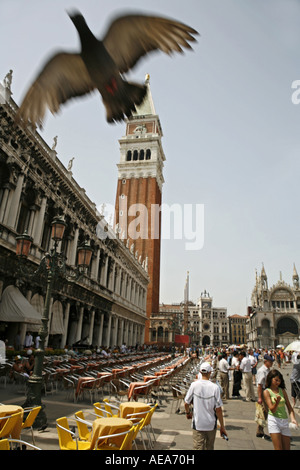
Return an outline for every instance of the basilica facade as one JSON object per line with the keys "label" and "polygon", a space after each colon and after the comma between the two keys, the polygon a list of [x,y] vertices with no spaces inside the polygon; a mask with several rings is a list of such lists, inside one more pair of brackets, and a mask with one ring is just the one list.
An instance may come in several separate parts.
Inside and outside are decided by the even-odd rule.
{"label": "basilica facade", "polygon": [[281,273],[279,281],[270,288],[268,284],[268,278],[263,265],[260,275],[256,274],[255,285],[252,292],[251,305],[249,309],[249,318],[247,324],[247,328],[248,346],[255,348],[275,348],[280,345],[286,346],[294,340],[299,338],[300,332],[300,293],[299,278],[295,265],[293,269],[292,284],[289,284],[283,281]]}
{"label": "basilica facade", "polygon": [[[78,343],[89,345],[113,347],[122,344],[133,345],[144,343],[145,332],[147,293],[149,278],[145,259],[138,258],[102,216],[83,188],[74,179],[72,173],[72,161],[65,169],[55,149],[56,141],[48,145],[34,127],[28,126],[24,128],[14,125],[14,118],[18,108],[12,97],[10,81],[0,85],[0,296],[0,336],[7,344],[13,346],[16,335],[20,333],[22,346],[27,330],[36,335],[40,327],[40,319],[45,305],[46,283],[43,277],[33,275],[45,255],[53,246],[51,235],[51,223],[55,217],[62,217],[66,224],[65,235],[58,249],[65,259],[67,273],[71,274],[76,269],[78,248],[86,242],[94,249],[89,270],[77,282],[68,282],[67,277],[56,280],[52,291],[47,343],[48,347],[59,348]],[[20,261],[16,255],[16,238],[24,232],[33,239],[28,259]]]}

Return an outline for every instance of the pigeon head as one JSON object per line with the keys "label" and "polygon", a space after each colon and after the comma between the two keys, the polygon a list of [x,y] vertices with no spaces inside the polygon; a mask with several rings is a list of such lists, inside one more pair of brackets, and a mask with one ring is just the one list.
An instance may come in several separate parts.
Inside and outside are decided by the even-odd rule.
{"label": "pigeon head", "polygon": [[68,15],[73,23],[80,37],[81,43],[86,45],[88,41],[94,41],[95,37],[89,28],[83,16],[79,11],[75,10],[71,12],[68,12]]}

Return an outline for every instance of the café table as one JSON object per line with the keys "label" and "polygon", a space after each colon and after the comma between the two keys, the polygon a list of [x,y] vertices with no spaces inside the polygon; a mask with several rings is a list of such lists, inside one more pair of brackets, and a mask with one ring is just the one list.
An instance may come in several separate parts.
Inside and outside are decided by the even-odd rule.
{"label": "caf\u00e9 table", "polygon": [[146,412],[150,411],[151,407],[150,405],[140,402],[134,402],[128,401],[130,402],[122,402],[119,407],[120,411],[120,416],[121,418],[125,418],[130,414]]}
{"label": "caf\u00e9 table", "polygon": [[[91,450],[95,448],[97,441],[99,437],[118,433],[125,432],[130,430],[133,424],[131,421],[123,418],[113,417],[109,417],[107,418],[98,418],[93,421],[92,432],[92,436],[90,448]],[[119,436],[114,439],[115,446],[120,446],[125,436]],[[99,441],[100,446],[102,441]]]}
{"label": "caf\u00e9 table", "polygon": [[[11,438],[17,439],[21,439],[20,438],[22,427],[22,420],[24,411],[22,407],[21,406],[13,405],[1,405],[0,408],[0,415],[1,419],[3,417],[10,416],[17,413],[22,412],[11,434]],[[3,427],[6,420],[0,420],[0,429]]]}

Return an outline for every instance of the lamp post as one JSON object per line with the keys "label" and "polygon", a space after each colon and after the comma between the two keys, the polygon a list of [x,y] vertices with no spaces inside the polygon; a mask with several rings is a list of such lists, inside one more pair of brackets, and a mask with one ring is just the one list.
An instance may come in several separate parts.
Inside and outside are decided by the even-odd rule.
{"label": "lamp post", "polygon": [[[43,365],[45,353],[45,342],[48,335],[48,325],[53,285],[56,278],[59,275],[69,280],[77,280],[85,273],[89,266],[92,254],[92,248],[86,244],[78,249],[78,270],[76,275],[69,277],[66,274],[64,256],[57,251],[58,244],[63,238],[66,223],[61,218],[55,218],[52,222],[52,228],[51,237],[54,241],[54,246],[49,253],[45,254],[39,266],[34,275],[43,272],[47,274],[47,283],[46,296],[43,314],[41,319],[42,323],[39,333],[40,339],[39,346],[35,353],[35,361],[33,373],[28,380],[28,385],[26,401],[23,407],[42,406],[42,408],[36,419],[35,424],[38,428],[43,427],[47,425],[47,419],[44,407],[41,400],[43,380]],[[26,233],[15,238],[17,242],[16,251],[16,255],[22,259],[26,259],[29,253],[32,240]]]}

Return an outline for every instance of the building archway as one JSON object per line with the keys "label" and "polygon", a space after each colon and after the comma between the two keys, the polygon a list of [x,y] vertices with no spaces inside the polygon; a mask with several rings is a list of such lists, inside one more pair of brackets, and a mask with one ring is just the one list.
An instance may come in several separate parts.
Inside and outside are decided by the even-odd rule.
{"label": "building archway", "polygon": [[276,331],[276,335],[280,335],[286,333],[290,333],[294,335],[298,335],[299,333],[299,328],[296,321],[293,319],[289,317],[284,317],[279,320],[277,324]]}
{"label": "building archway", "polygon": [[209,345],[210,345],[210,337],[206,335],[206,336],[203,337],[202,341],[202,345],[205,347]]}

